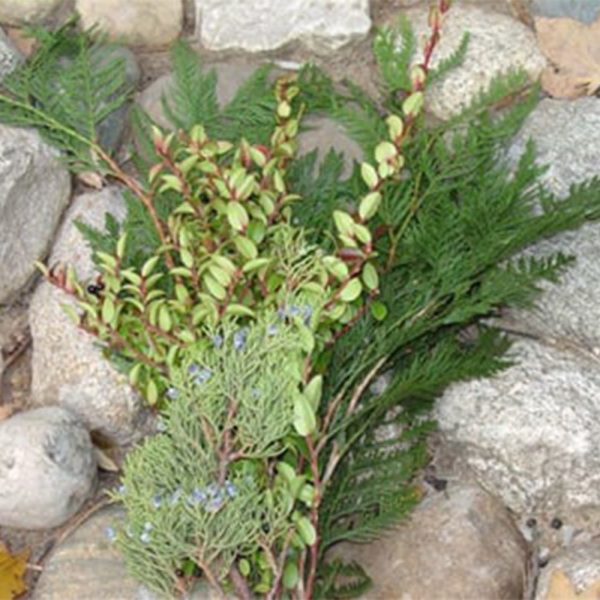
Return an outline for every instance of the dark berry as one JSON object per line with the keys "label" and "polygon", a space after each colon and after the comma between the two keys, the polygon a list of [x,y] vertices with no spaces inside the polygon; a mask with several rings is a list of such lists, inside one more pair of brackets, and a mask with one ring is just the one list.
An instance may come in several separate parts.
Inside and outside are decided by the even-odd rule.
{"label": "dark berry", "polygon": [[556,517],[554,518],[553,518],[550,524],[550,525],[552,528],[557,530],[561,528],[563,524],[562,520],[560,518]]}
{"label": "dark berry", "polygon": [[537,526],[537,520],[534,518],[532,517],[528,519],[527,518],[526,525],[529,528],[533,528]]}
{"label": "dark berry", "polygon": [[99,288],[95,285],[91,284],[87,286],[87,289],[88,293],[96,295],[99,291]]}

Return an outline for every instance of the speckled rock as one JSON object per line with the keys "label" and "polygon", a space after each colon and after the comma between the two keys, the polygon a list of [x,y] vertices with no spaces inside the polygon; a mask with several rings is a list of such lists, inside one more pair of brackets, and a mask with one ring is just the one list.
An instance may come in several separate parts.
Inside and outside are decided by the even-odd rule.
{"label": "speckled rock", "polygon": [[16,25],[40,23],[59,10],[62,5],[66,3],[65,0],[3,0],[0,3],[0,23]]}
{"label": "speckled rock", "polygon": [[0,27],[0,82],[8,74],[13,71],[18,64],[22,61],[23,57],[15,47],[11,41]]}
{"label": "speckled rock", "polygon": [[[571,339],[594,351],[600,351],[600,224],[591,223],[573,232],[566,233],[537,245],[531,252],[539,256],[559,251],[578,259],[562,276],[559,284],[543,283],[542,286],[546,291],[538,301],[536,311],[512,311],[511,318],[520,329],[537,335]],[[549,189],[560,197],[568,194],[570,186],[600,174],[598,167],[598,157],[600,153],[600,136],[591,133],[600,131],[600,101],[596,98],[583,98],[573,101],[567,101],[548,99],[542,100],[527,120],[509,151],[509,158],[514,162],[523,151],[527,140],[531,138],[535,141],[539,164],[549,165],[542,180]]]}
{"label": "speckled rock", "polygon": [[[117,373],[101,353],[94,338],[78,328],[65,313],[60,304],[72,301],[62,292],[45,281],[35,289],[30,308],[30,323],[33,346],[32,369],[32,402],[38,405],[62,405],[79,415],[89,428],[119,443],[129,442],[140,434],[146,415],[140,398],[129,386],[124,375]],[[75,220],[80,219],[100,229],[104,227],[105,213],[110,212],[118,216],[124,214],[124,203],[120,193],[112,187],[99,192],[85,194],[75,198],[61,227],[50,258],[50,264],[61,262],[73,265],[81,279],[91,278],[95,272],[88,246],[74,224]]]}
{"label": "speckled rock", "polygon": [[372,544],[354,546],[344,545],[334,550],[334,554],[348,560],[356,560],[364,567],[373,580],[375,586],[360,597],[366,600],[385,600],[475,599],[482,600],[513,599],[522,597],[524,588],[524,574],[527,555],[526,544],[502,505],[478,487],[466,484],[449,485],[447,492],[428,497],[412,514],[407,522]]}
{"label": "speckled rock", "polygon": [[60,218],[69,201],[71,187],[69,174],[59,161],[57,153],[41,140],[40,136],[34,131],[0,125],[0,304],[10,301],[30,280],[36,271],[33,261],[45,258]]}
{"label": "speckled rock", "polygon": [[312,50],[319,52],[328,52],[339,48],[352,40],[367,36],[371,26],[368,0],[273,0],[229,0],[226,4],[220,0],[195,0],[197,30],[196,34],[202,44],[210,50],[236,49],[251,52],[269,51],[299,41]]}
{"label": "speckled rock", "polygon": [[[123,517],[122,509],[116,505],[102,510],[91,517],[51,553],[33,593],[32,600],[108,600],[159,600],[156,596],[134,579],[127,574],[123,560],[109,540],[106,532]],[[189,595],[189,600],[217,600],[217,595],[204,587]]]}
{"label": "speckled rock", "polygon": [[87,28],[95,24],[112,40],[129,45],[137,45],[147,47],[161,47],[166,46],[175,40],[180,34],[183,23],[183,5],[182,0],[128,0],[124,3],[120,0],[76,0],[76,10],[81,16],[81,23],[83,27]]}
{"label": "speckled rock", "polygon": [[70,412],[58,407],[47,407],[17,414],[0,423],[0,525],[28,529],[44,529],[61,525],[77,511],[93,491],[96,479],[96,463],[89,434],[80,421]]}
{"label": "speckled rock", "polygon": [[516,364],[492,378],[471,381],[452,385],[437,403],[435,412],[444,441],[444,451],[457,457],[457,461],[475,475],[479,483],[519,515],[540,512],[560,516],[577,527],[579,518],[577,512],[600,503],[600,456],[597,451],[597,441],[600,435],[600,363],[595,356],[586,354],[574,346],[552,347],[526,338],[514,344],[513,351]]}
{"label": "speckled rock", "polygon": [[535,600],[590,600],[600,597],[600,541],[597,540],[583,544],[575,545],[552,558],[546,567],[541,571],[537,585]]}
{"label": "speckled rock", "polygon": [[[447,14],[443,27],[441,40],[435,51],[432,63],[434,67],[457,49],[465,32],[469,32],[470,40],[466,57],[462,65],[449,73],[441,80],[433,84],[427,92],[428,107],[438,117],[444,119],[448,118],[466,106],[484,89],[488,86],[494,77],[511,69],[522,68],[528,72],[532,79],[536,79],[547,63],[537,46],[534,34],[530,29],[512,17],[481,7],[456,3]],[[418,40],[427,34],[427,7],[421,7],[405,12],[414,26]]]}

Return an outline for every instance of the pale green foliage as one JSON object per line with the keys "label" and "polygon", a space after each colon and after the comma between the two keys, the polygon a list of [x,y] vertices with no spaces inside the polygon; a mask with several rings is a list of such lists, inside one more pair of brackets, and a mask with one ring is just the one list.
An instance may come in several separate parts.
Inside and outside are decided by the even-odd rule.
{"label": "pale green foliage", "polygon": [[154,589],[169,596],[178,585],[176,571],[184,568],[190,559],[219,580],[225,579],[235,558],[252,554],[257,547],[268,547],[292,527],[288,518],[293,506],[281,485],[274,485],[265,460],[283,451],[283,438],[292,434],[293,402],[302,379],[297,364],[302,362],[303,353],[295,324],[286,324],[273,313],[270,319],[245,329],[243,346],[237,343],[240,330],[233,322],[211,335],[220,341],[209,349],[201,345],[187,349],[179,366],[171,374],[173,398],[161,417],[163,432],[151,438],[127,456],[123,480],[125,491],[117,496],[127,509],[127,518],[119,528],[118,544],[131,571]]}

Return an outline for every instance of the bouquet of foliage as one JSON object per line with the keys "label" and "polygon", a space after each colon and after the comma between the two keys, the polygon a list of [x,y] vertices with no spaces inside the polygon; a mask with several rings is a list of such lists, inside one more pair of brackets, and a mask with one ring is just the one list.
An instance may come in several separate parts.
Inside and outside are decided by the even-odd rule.
{"label": "bouquet of foliage", "polygon": [[[281,598],[346,597],[362,593],[370,581],[359,565],[327,560],[327,550],[342,541],[368,542],[404,517],[420,498],[414,478],[427,459],[425,439],[433,424],[427,418],[431,402],[449,383],[468,377],[489,375],[508,363],[501,358],[509,345],[501,332],[481,322],[506,306],[532,304],[540,278],[554,279],[570,259],[559,255],[513,259],[527,245],[600,216],[597,180],[580,186],[559,203],[538,184],[539,173],[531,146],[511,172],[501,152],[535,104],[536,92],[518,72],[500,79],[468,109],[448,122],[428,126],[423,112],[426,85],[460,63],[467,46],[467,37],[454,55],[432,70],[431,60],[449,2],[441,0],[430,11],[430,33],[421,62],[410,66],[416,43],[408,23],[378,32],[374,48],[386,90],[378,104],[350,83],[338,87],[314,66],[278,79],[272,91],[267,68],[258,70],[224,109],[217,107],[214,74],[203,74],[192,51],[180,44],[173,49],[175,87],[163,106],[175,129],[163,132],[138,110],[133,116],[138,136],[137,175],[128,172],[98,142],[97,125],[127,97],[119,62],[95,68],[96,42],[67,29],[41,36],[37,58],[8,77],[0,94],[0,120],[33,125],[62,150],[73,169],[122,183],[129,212],[121,224],[108,215],[105,233],[80,224],[91,245],[100,274],[93,282],[80,282],[70,266],[41,267],[47,278],[77,300],[78,310],[67,307],[76,323],[102,342],[107,355],[158,413],[158,431],[127,456],[121,488],[112,494],[127,510],[116,541],[132,574],[165,597],[186,596],[201,578],[226,596]],[[347,180],[341,180],[342,158],[331,152],[317,170],[315,153],[296,159],[296,141],[304,113],[324,112],[341,121],[363,147],[366,159]],[[79,42],[77,58],[66,73],[50,68],[54,81],[48,81],[43,65],[56,65],[73,34]],[[51,90],[58,84],[65,90],[58,108]],[[81,99],[81,78],[90,97]]]}

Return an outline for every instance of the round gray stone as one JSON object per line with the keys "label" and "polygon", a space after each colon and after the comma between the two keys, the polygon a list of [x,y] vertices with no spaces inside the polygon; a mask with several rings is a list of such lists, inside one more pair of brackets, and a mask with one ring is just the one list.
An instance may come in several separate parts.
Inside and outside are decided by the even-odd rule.
{"label": "round gray stone", "polygon": [[69,173],[59,161],[56,152],[43,142],[36,132],[24,129],[0,125],[0,304],[8,302],[27,284],[37,270],[32,262],[45,257],[62,214],[69,201],[71,187]]}
{"label": "round gray stone", "polygon": [[[32,298],[29,316],[33,348],[32,365],[32,402],[36,405],[59,405],[69,409],[79,416],[90,429],[117,443],[128,443],[142,435],[147,413],[139,396],[129,385],[125,376],[117,372],[103,356],[95,338],[77,327],[62,308],[62,304],[74,302],[65,293],[44,280],[36,289]],[[99,192],[93,192],[76,197],[68,211],[54,245],[49,264],[61,263],[72,265],[82,281],[92,278],[96,272],[88,245],[74,223],[79,219],[103,231],[107,211],[118,218],[123,216],[125,209],[123,198],[117,188],[106,188]]]}
{"label": "round gray stone", "polygon": [[89,433],[75,415],[59,407],[46,407],[17,414],[0,423],[0,525],[25,529],[45,529],[60,525],[70,518],[93,492],[96,479],[96,462]]}

